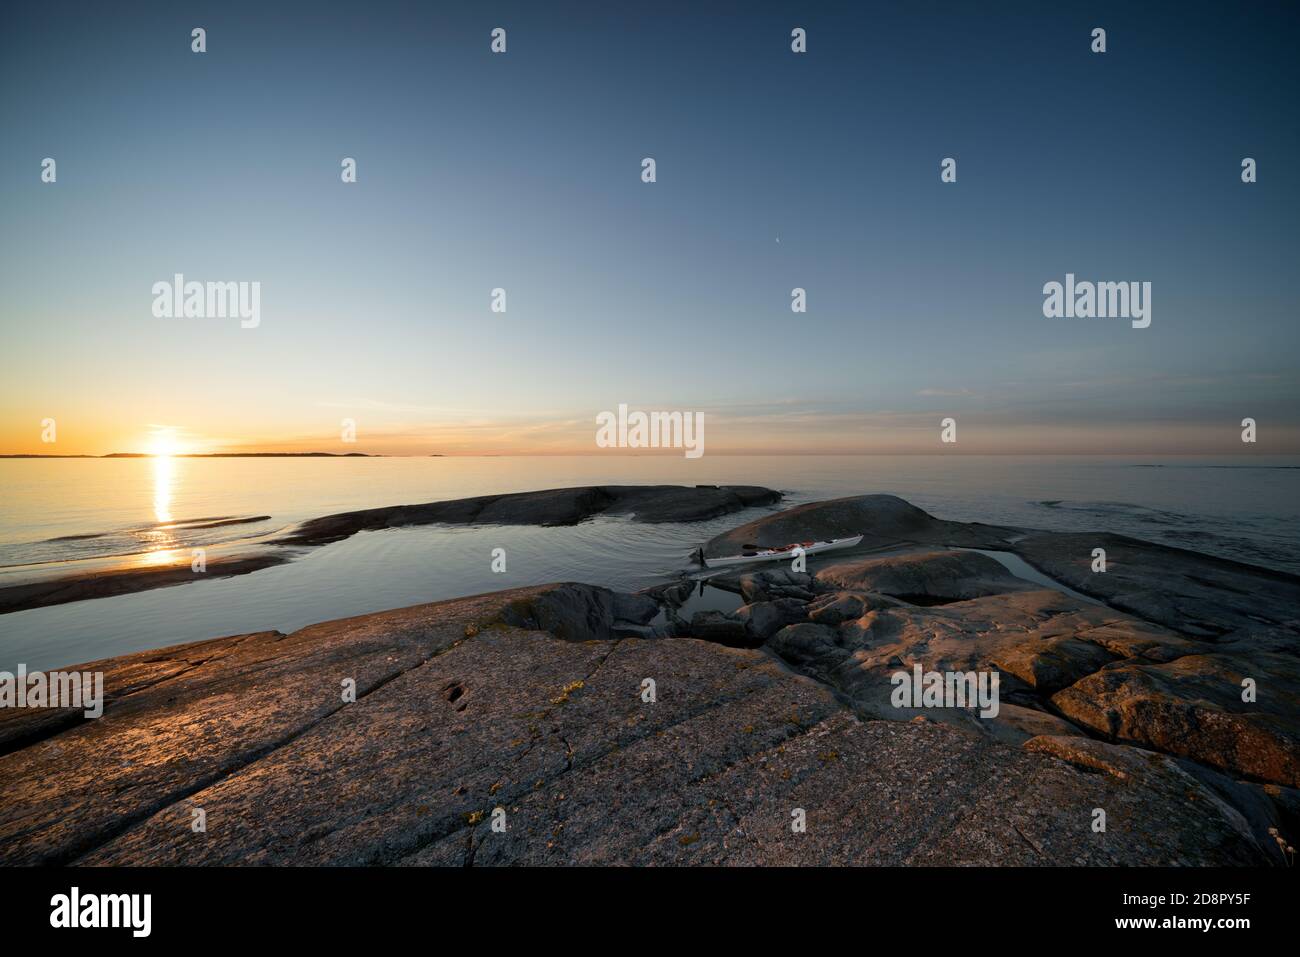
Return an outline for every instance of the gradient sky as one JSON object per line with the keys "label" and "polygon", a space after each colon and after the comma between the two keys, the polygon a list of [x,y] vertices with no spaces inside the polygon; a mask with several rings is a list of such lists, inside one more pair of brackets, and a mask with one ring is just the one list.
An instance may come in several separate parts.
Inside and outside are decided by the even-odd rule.
{"label": "gradient sky", "polygon": [[[1241,452],[1240,419],[1259,420],[1259,452],[1300,452],[1297,128],[1300,20],[1295,4],[714,4],[654,4],[309,4],[267,12],[260,3],[6,5],[0,38],[0,452],[143,452],[153,427],[173,427],[189,451],[292,449],[383,452],[594,452],[595,414],[618,406],[704,411],[708,451],[939,451],[939,419],[957,417],[960,451]],[[151,285],[179,271],[189,279],[261,281],[262,325],[246,331],[234,320],[153,318]],[[1082,279],[1152,282],[1153,324],[1043,318],[1041,286],[1070,272]],[[339,443],[340,418],[358,420],[357,445]],[[791,27],[807,28],[809,53],[790,53]],[[340,183],[341,157],[357,158],[359,183]],[[191,27],[208,29],[208,53],[190,53]],[[1242,157],[1258,159],[1259,183],[1240,183]],[[489,52],[489,31],[508,29],[508,54]],[[790,312],[791,287],[808,289],[809,312]],[[1108,29],[1108,53],[1089,52],[1092,27]],[[44,417],[58,420],[58,446],[39,442]],[[58,184],[39,182],[43,157],[58,160]],[[508,289],[508,313],[489,311],[490,290]],[[939,162],[957,158],[958,183],[940,183]],[[658,183],[640,182],[643,156],[657,159]]]}

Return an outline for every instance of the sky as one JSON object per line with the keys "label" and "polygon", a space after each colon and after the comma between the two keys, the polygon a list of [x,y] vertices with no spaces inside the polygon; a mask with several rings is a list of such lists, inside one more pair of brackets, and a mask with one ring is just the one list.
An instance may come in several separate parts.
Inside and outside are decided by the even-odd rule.
{"label": "sky", "polygon": [[[939,452],[942,418],[957,420],[956,452],[1300,452],[1297,183],[1300,14],[1294,4],[1107,3],[373,4],[182,3],[5,5],[0,32],[0,453],[105,454],[166,448],[188,452],[308,450],[412,454],[595,453],[596,415],[618,407],[703,413],[709,452]],[[1135,330],[1127,319],[1045,318],[1043,286],[1070,273],[1082,280],[1151,282],[1151,326]],[[153,285],[180,272],[187,280],[260,282],[260,320],[155,317]],[[1258,444],[1240,442],[1244,417],[1258,422]],[[1257,160],[1258,182],[1241,183],[1242,158]],[[807,53],[791,52],[792,28],[807,30]],[[342,158],[357,160],[357,183],[341,182]],[[191,52],[192,28],[206,29],[207,53]],[[506,29],[506,53],[490,51],[492,28]],[[956,159],[957,182],[941,183],[940,162]],[[1107,52],[1091,52],[1093,27],[1106,29]],[[41,182],[43,158],[57,160],[57,182]],[[791,312],[793,288],[806,289],[807,312]],[[655,158],[656,182],[642,182],[642,158]],[[494,288],[506,289],[506,312],[491,311]],[[356,422],[356,443],[342,442],[343,419]],[[44,420],[55,420],[57,442],[42,442]]]}

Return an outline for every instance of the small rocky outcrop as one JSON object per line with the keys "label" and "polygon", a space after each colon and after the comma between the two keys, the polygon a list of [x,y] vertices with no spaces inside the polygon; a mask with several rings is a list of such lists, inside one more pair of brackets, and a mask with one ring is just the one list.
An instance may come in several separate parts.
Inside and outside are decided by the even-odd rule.
{"label": "small rocky outcrop", "polygon": [[712,538],[703,547],[706,558],[736,555],[757,547],[774,547],[800,541],[819,541],[863,535],[862,549],[867,549],[905,542],[992,548],[1005,547],[1005,540],[1020,533],[1019,529],[974,523],[966,524],[939,520],[897,496],[876,494],[848,497],[798,506],[768,515]]}
{"label": "small rocky outcrop", "polygon": [[269,552],[254,554],[215,556],[209,559],[202,572],[192,569],[190,553],[186,552],[170,564],[106,569],[26,582],[0,587],[0,614],[76,601],[104,598],[157,588],[246,574],[285,563],[291,559],[288,555]]}
{"label": "small rocky outcrop", "polygon": [[886,594],[909,603],[921,605],[937,605],[989,595],[1032,589],[1037,587],[1015,577],[1000,563],[978,552],[964,551],[908,551],[878,558],[862,559],[830,565],[817,573],[817,582],[839,591],[855,591]]}
{"label": "small rocky outcrop", "polygon": [[753,486],[591,486],[497,495],[413,505],[403,505],[334,514],[306,521],[278,541],[288,545],[319,545],[348,537],[360,531],[439,523],[452,524],[502,524],[552,526],[572,525],[601,514],[629,517],[632,521],[656,523],[706,520],[755,506],[772,504],[780,500],[780,492]]}

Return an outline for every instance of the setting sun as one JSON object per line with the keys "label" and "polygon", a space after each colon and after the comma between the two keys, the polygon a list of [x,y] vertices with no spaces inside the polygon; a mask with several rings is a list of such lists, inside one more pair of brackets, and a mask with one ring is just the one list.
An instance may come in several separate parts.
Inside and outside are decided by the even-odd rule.
{"label": "setting sun", "polygon": [[157,428],[150,434],[148,446],[148,454],[160,457],[168,457],[183,454],[184,450],[177,438],[175,429],[170,428]]}

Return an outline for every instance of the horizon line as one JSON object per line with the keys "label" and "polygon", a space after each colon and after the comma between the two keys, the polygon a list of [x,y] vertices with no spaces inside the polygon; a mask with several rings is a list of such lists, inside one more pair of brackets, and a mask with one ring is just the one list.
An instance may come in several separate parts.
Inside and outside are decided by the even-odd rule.
{"label": "horizon line", "polygon": [[[179,453],[127,452],[97,453],[0,453],[2,460],[37,459],[129,459],[152,458],[367,458],[599,457],[614,458],[681,458],[680,449],[661,449],[656,450],[584,452],[488,452],[410,453],[291,451]],[[1300,451],[1292,450],[1266,452],[1254,451],[1110,452],[1082,451],[964,451],[947,449],[926,451],[756,451],[746,450],[713,452],[714,457],[757,457],[772,456],[795,457],[836,456],[917,456],[924,455],[947,456],[1024,456],[1161,457],[1210,456],[1225,457],[1255,457],[1261,455],[1298,456]]]}

